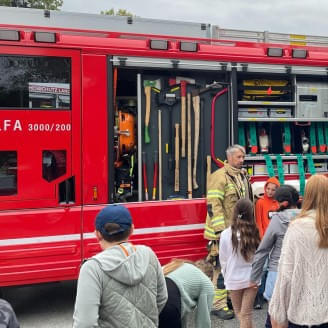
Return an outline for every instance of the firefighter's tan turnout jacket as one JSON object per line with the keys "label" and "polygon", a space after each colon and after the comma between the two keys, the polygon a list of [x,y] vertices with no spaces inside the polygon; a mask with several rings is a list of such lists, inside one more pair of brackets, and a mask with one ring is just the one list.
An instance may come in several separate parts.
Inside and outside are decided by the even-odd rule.
{"label": "firefighter's tan turnout jacket", "polygon": [[207,215],[204,234],[204,238],[210,240],[217,240],[221,231],[230,226],[234,207],[237,201],[242,198],[248,198],[252,201],[252,192],[248,177],[244,170],[237,169],[231,166],[225,160],[224,166],[211,174],[208,180],[207,193]]}

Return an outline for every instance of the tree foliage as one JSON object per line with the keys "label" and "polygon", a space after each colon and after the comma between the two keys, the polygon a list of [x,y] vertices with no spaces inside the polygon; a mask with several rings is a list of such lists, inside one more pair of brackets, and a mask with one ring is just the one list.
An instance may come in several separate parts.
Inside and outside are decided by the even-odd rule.
{"label": "tree foliage", "polygon": [[11,0],[0,0],[0,6],[9,6],[7,7],[12,6],[12,2],[14,1]]}
{"label": "tree foliage", "polygon": [[63,4],[63,0],[27,0],[27,1],[30,5],[29,7],[33,8],[42,9],[55,10],[59,10],[60,8]]}
{"label": "tree foliage", "polygon": [[112,8],[110,9],[105,11],[101,11],[101,14],[105,15],[116,16],[136,16],[134,15],[130,12],[129,12],[125,9],[119,9],[116,11],[115,12],[114,8]]}
{"label": "tree foliage", "polygon": [[56,10],[60,10],[60,8],[63,4],[63,0],[0,0],[0,6],[24,7],[40,9]]}

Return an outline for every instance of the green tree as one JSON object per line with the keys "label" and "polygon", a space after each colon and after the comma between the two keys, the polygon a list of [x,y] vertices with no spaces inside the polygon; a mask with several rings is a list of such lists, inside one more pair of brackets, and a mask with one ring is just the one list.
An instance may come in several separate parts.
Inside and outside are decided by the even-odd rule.
{"label": "green tree", "polygon": [[0,0],[0,6],[9,6],[7,7],[12,6],[13,1],[11,0]]}
{"label": "green tree", "polygon": [[0,0],[0,6],[24,7],[40,9],[56,10],[60,10],[60,8],[63,4],[63,0]]}
{"label": "green tree", "polygon": [[134,15],[130,12],[129,12],[125,9],[119,9],[116,11],[115,12],[114,8],[109,9],[111,10],[101,11],[101,14],[105,15],[116,16],[136,16]]}
{"label": "green tree", "polygon": [[63,4],[63,0],[27,0],[28,4],[29,4],[28,7],[40,9],[56,10],[60,10],[60,8]]}

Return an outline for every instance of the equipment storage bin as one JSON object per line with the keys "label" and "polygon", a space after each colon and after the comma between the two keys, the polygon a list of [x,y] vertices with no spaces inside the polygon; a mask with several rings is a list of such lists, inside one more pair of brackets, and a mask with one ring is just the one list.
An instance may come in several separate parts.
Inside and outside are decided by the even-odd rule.
{"label": "equipment storage bin", "polygon": [[305,82],[301,81],[297,83],[296,87],[297,89],[297,98],[296,117],[303,118],[315,118],[328,117],[328,83],[322,82]]}
{"label": "equipment storage bin", "polygon": [[269,115],[269,117],[274,118],[291,118],[292,116],[292,112],[290,108],[270,108]]}
{"label": "equipment storage bin", "polygon": [[[254,163],[253,166],[253,175],[268,175],[267,167],[265,163]],[[285,165],[285,163],[283,163],[284,171],[285,174],[288,174],[288,165]],[[277,173],[277,169],[275,163],[274,165],[274,169],[275,173]]]}
{"label": "equipment storage bin", "polygon": [[314,162],[314,164],[316,172],[326,172],[328,171],[327,162]]}
{"label": "equipment storage bin", "polygon": [[238,117],[241,118],[267,118],[268,116],[268,108],[239,108],[238,111]]}
{"label": "equipment storage bin", "polygon": [[285,164],[289,165],[288,166],[288,173],[291,174],[298,174],[299,172],[298,166],[297,162],[289,162]]}

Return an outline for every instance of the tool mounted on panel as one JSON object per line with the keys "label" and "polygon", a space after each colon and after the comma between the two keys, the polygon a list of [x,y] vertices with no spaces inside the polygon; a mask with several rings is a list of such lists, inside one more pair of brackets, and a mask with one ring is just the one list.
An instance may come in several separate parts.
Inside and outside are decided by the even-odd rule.
{"label": "tool mounted on panel", "polygon": [[184,77],[176,77],[175,79],[173,78],[169,79],[169,85],[172,86],[176,85],[180,85],[181,91],[181,156],[183,159],[186,155],[186,102],[187,84],[195,84],[195,80],[190,78]]}
{"label": "tool mounted on panel", "polygon": [[197,172],[198,150],[199,146],[200,124],[200,95],[214,89],[223,88],[222,84],[218,83],[220,82],[213,81],[212,83],[208,85],[207,84],[205,88],[199,88],[192,90],[191,95],[192,93],[192,99],[194,114],[194,158],[192,178],[193,185],[193,189],[198,189],[197,176]]}
{"label": "tool mounted on panel", "polygon": [[152,196],[152,200],[156,200],[157,185],[158,169],[158,151],[155,151],[154,154],[154,161],[153,178],[153,183]]}
{"label": "tool mounted on panel", "polygon": [[211,138],[210,143],[211,157],[215,164],[219,167],[223,167],[223,162],[218,160],[215,154],[215,107],[217,99],[223,95],[224,94],[228,92],[228,88],[226,87],[216,93],[212,100],[211,107]]}
{"label": "tool mounted on panel", "polygon": [[188,198],[191,199],[192,197],[192,172],[191,147],[191,93],[188,92],[187,95],[187,176],[188,186],[187,190]]}
{"label": "tool mounted on panel", "polygon": [[173,170],[173,148],[174,140],[172,131],[174,130],[172,115],[173,117],[173,109],[175,105],[178,101],[178,98],[175,92],[181,89],[177,86],[166,90],[162,90],[159,96],[159,105],[164,108],[162,109],[167,109],[169,118],[168,121],[168,139],[166,143],[165,144],[165,153],[168,154],[168,164],[169,170]]}
{"label": "tool mounted on panel", "polygon": [[144,187],[145,199],[147,201],[149,199],[148,188],[147,169],[147,161],[146,152],[142,152],[142,160],[143,178],[143,183]]}
{"label": "tool mounted on panel", "polygon": [[162,112],[159,108],[158,113],[158,168],[159,174],[158,172],[159,178],[159,183],[158,181],[159,189],[159,200],[162,200]]}
{"label": "tool mounted on panel", "polygon": [[175,124],[175,174],[174,191],[177,192],[180,190],[180,182],[179,184],[180,176],[179,177],[180,166],[179,141],[179,123]]}
{"label": "tool mounted on panel", "polygon": [[156,79],[158,80],[144,80],[144,89],[146,101],[145,121],[145,130],[144,135],[145,139],[144,139],[146,144],[150,142],[149,125],[151,109],[151,99],[152,89],[155,90],[160,90],[161,86],[161,82],[160,79]]}

